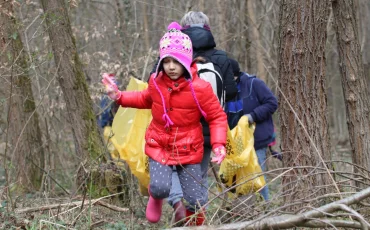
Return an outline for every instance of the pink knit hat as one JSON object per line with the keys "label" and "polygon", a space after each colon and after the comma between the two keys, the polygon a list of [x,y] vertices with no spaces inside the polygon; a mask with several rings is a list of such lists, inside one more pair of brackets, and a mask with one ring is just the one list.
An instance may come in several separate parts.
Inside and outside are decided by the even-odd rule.
{"label": "pink knit hat", "polygon": [[159,60],[156,72],[157,76],[161,65],[162,60],[167,57],[171,57],[175,59],[184,66],[188,74],[185,74],[186,78],[187,76],[191,77],[191,73],[190,68],[193,58],[193,54],[192,43],[188,35],[185,34],[180,31],[181,27],[177,22],[171,22],[168,27],[168,32],[164,34],[159,43],[160,60]]}

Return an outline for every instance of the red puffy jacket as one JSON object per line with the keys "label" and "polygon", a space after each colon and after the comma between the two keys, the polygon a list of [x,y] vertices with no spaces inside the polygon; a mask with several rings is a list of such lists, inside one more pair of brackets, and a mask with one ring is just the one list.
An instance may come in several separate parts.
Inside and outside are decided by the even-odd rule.
{"label": "red puffy jacket", "polygon": [[[192,95],[189,83],[183,76],[174,82],[161,71],[156,78],[154,73],[150,79],[149,86],[146,90],[139,92],[135,91],[123,92],[117,103],[124,107],[130,107],[142,109],[151,109],[153,118],[147,130],[145,137],[146,142],[145,147],[145,153],[150,157],[156,161],[167,165],[190,164],[200,163],[203,156],[203,142],[202,127],[200,120],[202,115]],[[226,116],[216,96],[213,92],[211,85],[198,77],[195,63],[191,68],[193,78],[192,83],[196,97],[202,110],[206,113],[206,121],[209,123],[211,135],[211,143],[213,148],[226,144],[227,122]],[[164,114],[164,107],[162,103],[162,99],[153,81],[156,81],[158,88],[162,93],[167,113],[174,124],[169,128],[165,128],[165,122],[162,118]]]}

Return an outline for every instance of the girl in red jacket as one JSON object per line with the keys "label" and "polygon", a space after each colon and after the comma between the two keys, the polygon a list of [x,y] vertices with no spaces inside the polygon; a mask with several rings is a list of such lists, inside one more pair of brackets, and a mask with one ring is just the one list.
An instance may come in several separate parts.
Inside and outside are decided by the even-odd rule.
{"label": "girl in red jacket", "polygon": [[180,31],[178,23],[171,23],[168,28],[168,32],[162,37],[159,43],[160,47],[160,58],[156,73],[151,74],[148,88],[140,92],[135,91],[125,92],[119,91],[115,83],[107,74],[103,74],[103,83],[110,98],[114,100],[121,106],[142,109],[151,109],[153,118],[147,130],[145,137],[145,153],[149,156],[150,172],[149,199],[146,210],[146,217],[150,222],[155,223],[159,221],[161,216],[163,199],[168,198],[171,187],[171,179],[173,167],[176,167],[184,195],[184,198],[188,203],[186,216],[190,216],[199,210],[195,224],[200,225],[204,222],[204,215],[202,207],[207,201],[201,193],[203,184],[200,165],[203,155],[203,142],[202,127],[200,120],[203,116],[209,124],[211,133],[211,142],[215,156],[212,161],[220,164],[226,155],[225,144],[226,144],[227,118],[220,104],[209,83],[199,78],[196,65],[192,60],[192,43],[188,36]]}

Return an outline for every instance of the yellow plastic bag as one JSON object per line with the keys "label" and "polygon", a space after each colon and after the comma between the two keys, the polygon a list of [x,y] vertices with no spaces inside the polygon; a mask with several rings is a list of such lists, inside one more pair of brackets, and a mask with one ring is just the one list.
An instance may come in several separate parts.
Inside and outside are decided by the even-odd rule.
{"label": "yellow plastic bag", "polygon": [[[104,137],[111,136],[110,141],[114,146],[113,151],[108,145],[112,158],[118,161],[121,160],[125,161],[128,165],[131,171],[138,179],[140,186],[141,193],[146,195],[146,190],[149,184],[150,177],[149,174],[149,164],[148,157],[144,154],[145,138],[145,132],[152,118],[151,114],[151,110],[145,109],[147,110],[142,109],[126,108],[120,107],[115,116],[113,121],[111,131],[108,126],[104,131]],[[146,83],[134,78],[131,78],[126,90],[129,91],[140,91],[148,87]]]}
{"label": "yellow plastic bag", "polygon": [[[227,155],[221,165],[219,172],[219,176],[223,184],[228,188],[232,186],[237,185],[236,189],[233,189],[237,196],[244,195],[257,191],[265,185],[265,181],[263,176],[256,176],[262,172],[262,171],[258,163],[258,159],[254,147],[254,139],[253,134],[255,129],[255,125],[249,125],[247,116],[242,116],[237,125],[232,131],[228,130],[227,137],[227,143],[226,147],[227,151]],[[235,195],[229,192],[229,196],[235,196]]]}

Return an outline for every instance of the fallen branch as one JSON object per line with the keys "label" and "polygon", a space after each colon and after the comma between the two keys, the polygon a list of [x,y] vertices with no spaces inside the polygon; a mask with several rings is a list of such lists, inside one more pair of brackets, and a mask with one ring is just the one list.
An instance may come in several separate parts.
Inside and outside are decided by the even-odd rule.
{"label": "fallen branch", "polygon": [[363,226],[359,223],[353,221],[341,220],[335,220],[321,219],[319,220],[315,220],[309,221],[300,226],[303,226],[301,227],[318,228],[333,228],[334,226],[337,228],[339,227],[344,228],[348,228],[361,229],[362,227]]}
{"label": "fallen branch", "polygon": [[110,209],[114,211],[121,212],[126,212],[130,210],[127,208],[122,208],[108,203],[101,201],[99,201],[95,204],[97,204]]}
{"label": "fallen branch", "polygon": [[[353,228],[364,229],[368,229],[368,224],[365,219],[356,212],[355,214],[348,206],[353,204],[358,203],[367,198],[370,197],[370,187],[351,196],[328,204],[320,207],[319,208],[295,215],[282,215],[265,218],[259,221],[250,221],[228,224],[220,226],[208,226],[194,227],[190,229],[202,230],[211,229],[223,230],[240,229],[248,230],[261,229],[286,229],[296,227],[315,227],[328,226],[343,227],[350,226]],[[339,210],[347,210],[351,215],[355,215],[359,222],[354,221],[322,219],[316,219],[325,217],[327,213],[332,213]],[[186,230],[191,228],[185,227],[178,228],[171,228],[174,230]]]}
{"label": "fallen branch", "polygon": [[94,223],[90,226],[90,229],[93,229],[101,226],[107,223],[105,220],[101,220],[99,221],[98,221]]}
{"label": "fallen branch", "polygon": [[[72,202],[61,204],[54,204],[36,207],[32,207],[28,208],[20,209],[15,210],[15,213],[21,214],[22,213],[27,213],[31,212],[42,211],[60,208],[68,207],[81,206],[81,205],[83,201],[74,201],[76,202]],[[97,199],[91,200],[91,204],[94,205],[100,205],[102,206],[118,212],[126,212],[130,209],[126,208],[122,208],[114,205],[109,204],[105,202],[101,201],[100,197],[99,199]]]}

